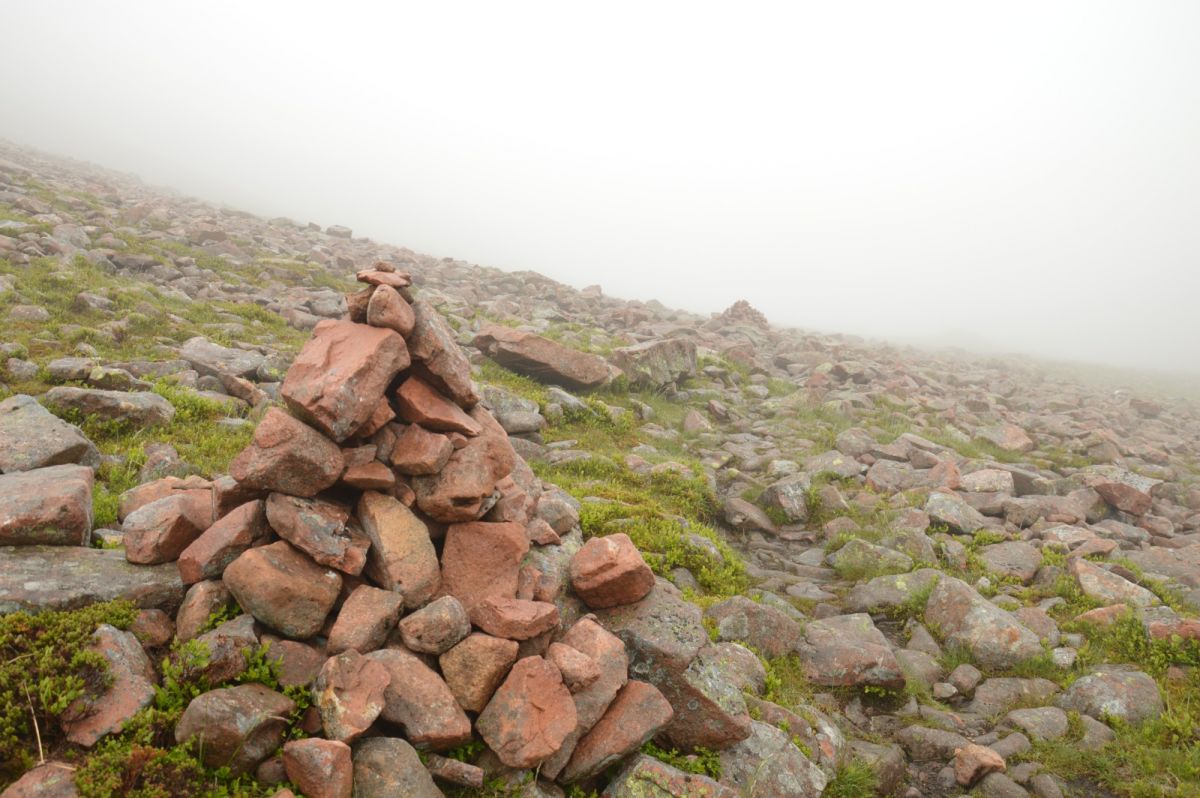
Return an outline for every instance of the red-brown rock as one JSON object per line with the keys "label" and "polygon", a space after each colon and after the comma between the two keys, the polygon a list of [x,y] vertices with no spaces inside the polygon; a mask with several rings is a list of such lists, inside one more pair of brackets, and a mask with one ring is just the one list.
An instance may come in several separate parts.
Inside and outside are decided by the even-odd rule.
{"label": "red-brown rock", "polygon": [[501,365],[544,382],[560,385],[569,389],[586,390],[598,387],[610,378],[610,367],[603,357],[577,351],[536,334],[497,325],[488,325],[479,331],[472,344]]}
{"label": "red-brown rock", "polygon": [[571,692],[575,693],[591,685],[600,678],[601,672],[599,664],[592,658],[572,647],[562,643],[556,642],[549,646],[546,656],[559,670],[566,685]]}
{"label": "red-brown rock", "polygon": [[280,493],[271,493],[266,502],[266,516],[271,526],[279,536],[305,552],[318,563],[352,575],[358,575],[365,565],[370,542],[365,536],[353,534],[347,523],[351,510],[343,504],[325,500],[293,497]]}
{"label": "red-brown rock", "polygon": [[350,650],[329,659],[322,667],[314,684],[313,695],[326,738],[349,743],[367,730],[381,713],[385,702],[384,697],[390,678],[389,670],[381,664],[368,659],[356,651]]}
{"label": "red-brown rock", "polygon": [[557,607],[551,603],[493,596],[481,600],[470,611],[470,617],[475,626],[493,636],[516,640],[528,640],[557,627],[559,623],[559,612]]}
{"label": "red-brown rock", "polygon": [[515,768],[534,767],[561,749],[564,741],[577,725],[575,704],[554,665],[540,657],[527,657],[515,665],[478,718],[477,728],[482,738],[505,765]]}
{"label": "red-brown rock", "polygon": [[397,404],[400,418],[410,423],[417,423],[426,428],[442,432],[459,432],[469,436],[479,435],[481,427],[457,404],[444,396],[419,377],[411,376],[402,384],[396,394]]}
{"label": "red-brown rock", "polygon": [[347,439],[371,419],[391,380],[411,363],[403,337],[392,330],[344,321],[326,320],[317,324],[311,337],[294,360],[281,387],[281,396],[292,411],[338,442]]}
{"label": "red-brown rock", "polygon": [[76,767],[63,762],[49,761],[28,771],[2,793],[2,798],[80,798],[74,782]]}
{"label": "red-brown rock", "polygon": [[413,485],[420,509],[434,519],[446,523],[470,521],[479,518],[489,504],[498,482],[513,471],[516,461],[516,456],[507,435],[485,408],[477,407],[470,413],[484,431],[478,436],[468,440],[454,452],[441,471],[437,475],[413,477]]}
{"label": "red-brown rock", "polygon": [[334,654],[353,649],[365,654],[382,646],[388,635],[395,627],[403,608],[404,600],[402,594],[361,584],[346,599],[328,636],[327,653]]}
{"label": "red-brown rock", "polygon": [[346,743],[339,741],[310,738],[290,741],[283,746],[283,761],[288,780],[295,784],[307,798],[351,798],[353,785],[353,770],[351,749]]}
{"label": "red-brown rock", "polygon": [[379,462],[373,462],[348,468],[342,476],[343,483],[359,490],[370,490],[389,491],[395,484],[396,480],[395,475],[389,467]]}
{"label": "red-brown rock", "polygon": [[343,456],[337,445],[312,428],[276,407],[271,407],[255,430],[253,442],[230,463],[230,475],[249,489],[276,491],[294,496],[311,497],[334,484],[343,472]]}
{"label": "red-brown rock", "polygon": [[1149,494],[1132,486],[1119,481],[1102,481],[1092,486],[1107,503],[1116,509],[1137,516],[1143,515],[1150,510],[1152,498]]}
{"label": "red-brown rock", "polygon": [[63,721],[63,727],[70,742],[86,747],[92,747],[102,736],[119,731],[130,718],[149,704],[154,699],[156,676],[152,664],[134,635],[103,623],[92,636],[92,648],[103,656],[107,664],[107,675],[112,680],[103,693],[94,699],[79,699],[69,706]]}
{"label": "red-brown rock", "polygon": [[653,573],[630,538],[623,532],[604,537],[591,539],[571,558],[570,573],[572,587],[589,607],[598,609],[633,603],[645,597],[655,585]]}
{"label": "red-brown rock", "polygon": [[207,692],[193,699],[184,712],[175,729],[176,741],[181,744],[197,739],[201,757],[206,764],[215,768],[228,766],[234,775],[248,772],[278,748],[282,742],[288,716],[296,707],[292,700],[260,684],[246,684]]}
{"label": "red-brown rock", "polygon": [[366,317],[368,324],[393,330],[406,337],[412,333],[416,320],[412,308],[396,289],[387,285],[379,285],[372,294],[368,303]]}
{"label": "red-brown rock", "polygon": [[520,562],[530,548],[523,527],[518,524],[475,522],[451,525],[447,530],[442,555],[442,592],[456,597],[470,613],[475,605],[487,598],[515,598]]}
{"label": "red-brown rock", "polygon": [[451,398],[463,408],[472,408],[480,399],[472,381],[470,364],[461,348],[455,340],[455,334],[435,308],[426,301],[418,300],[411,305],[415,316],[415,324],[411,334],[406,337],[413,360],[413,368],[428,382]]}
{"label": "red-brown rock", "polygon": [[340,592],[343,579],[337,572],[320,567],[285,541],[278,541],[269,545],[248,550],[228,566],[223,576],[223,581],[241,606],[258,620],[288,637],[304,640],[320,631]]}
{"label": "red-brown rock", "polygon": [[442,750],[463,744],[471,739],[471,723],[444,680],[415,655],[398,649],[382,649],[368,654],[367,658],[385,667],[390,675],[382,717],[387,721],[401,725],[405,731],[405,737],[417,747],[436,750]]}
{"label": "red-brown rock", "polygon": [[391,463],[399,473],[410,475],[428,475],[437,474],[446,464],[454,451],[454,447],[447,436],[427,430],[418,424],[409,424],[397,438],[391,452]]}
{"label": "red-brown rock", "polygon": [[378,586],[403,594],[406,606],[414,608],[423,605],[437,592],[441,582],[437,556],[427,526],[415,514],[396,499],[378,492],[365,492],[359,501],[357,515],[366,536],[371,542],[366,573]]}
{"label": "red-brown rock", "polygon": [[[194,475],[185,479],[172,476],[168,476],[136,486],[122,493],[119,499],[118,519],[123,521],[127,516],[143,506],[157,500],[181,491],[210,489],[215,491],[217,485]],[[232,505],[223,511],[218,506],[214,513],[218,518],[236,505]],[[227,478],[230,483],[237,484],[231,478]],[[237,504],[243,503],[254,497],[252,496]],[[216,496],[214,492],[214,504],[216,504]]]}
{"label": "red-brown rock", "polygon": [[219,578],[227,566],[243,552],[266,538],[268,531],[263,501],[255,500],[242,505],[210,526],[182,552],[177,563],[182,581],[189,585],[207,579]]}
{"label": "red-brown rock", "polygon": [[179,641],[185,642],[196,637],[211,615],[232,601],[232,595],[221,580],[206,580],[197,583],[188,588],[176,616],[176,635]]}
{"label": "red-brown rock", "polygon": [[483,710],[517,658],[519,645],[516,641],[501,639],[478,633],[470,635],[439,657],[439,664],[448,686],[462,708],[474,712],[479,712]]}
{"label": "red-brown rock", "polygon": [[955,750],[954,761],[954,768],[955,780],[960,786],[969,787],[988,774],[998,772],[1003,773],[1006,769],[1005,759],[989,747],[974,744],[970,744]]}
{"label": "red-brown rock", "polygon": [[670,704],[660,691],[645,682],[631,680],[621,689],[603,717],[578,743],[567,766],[561,775],[563,783],[570,783],[593,776],[641,747],[672,720],[674,712]]}
{"label": "red-brown rock", "polygon": [[208,490],[178,492],[145,505],[126,517],[123,526],[126,559],[138,564],[155,564],[176,560],[213,522],[212,493]]}

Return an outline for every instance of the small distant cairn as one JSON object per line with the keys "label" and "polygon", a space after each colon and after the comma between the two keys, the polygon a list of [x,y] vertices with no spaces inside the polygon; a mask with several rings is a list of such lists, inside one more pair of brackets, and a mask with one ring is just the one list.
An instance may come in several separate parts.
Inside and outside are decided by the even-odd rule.
{"label": "small distant cairn", "polygon": [[765,329],[769,327],[769,323],[766,317],[746,300],[739,299],[717,317],[721,320],[738,324],[748,324]]}

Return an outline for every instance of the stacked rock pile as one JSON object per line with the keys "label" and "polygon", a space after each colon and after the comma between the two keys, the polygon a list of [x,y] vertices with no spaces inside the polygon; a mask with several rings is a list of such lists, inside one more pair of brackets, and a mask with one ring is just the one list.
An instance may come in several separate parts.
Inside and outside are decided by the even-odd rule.
{"label": "stacked rock pile", "polygon": [[[540,778],[570,783],[592,778],[657,736],[680,748],[726,746],[749,736],[751,723],[740,693],[712,661],[699,611],[654,574],[624,533],[583,541],[574,500],[537,479],[480,400],[452,331],[433,308],[408,296],[409,276],[381,263],[357,276],[368,287],[349,297],[350,318],[318,323],[281,385],[285,409],[271,407],[225,477],[214,481],[169,478],[141,486],[122,499],[127,559],[145,565],[175,562],[188,591],[175,622],[180,641],[200,637],[209,649],[205,674],[211,684],[230,679],[246,666],[241,652],[264,641],[282,662],[283,682],[312,686],[314,710],[299,722],[314,736],[284,745],[281,766],[307,796],[440,795],[430,774],[450,783],[479,787],[484,768],[436,755],[479,738],[491,751],[478,760],[502,773],[536,768]],[[269,774],[295,704],[285,695],[255,683],[204,692],[190,703],[175,730],[178,741],[196,740],[208,765]],[[231,595],[245,613],[200,636],[202,625]],[[626,768],[630,779],[677,778],[638,756]],[[715,796],[727,788],[695,776]],[[428,752],[423,768],[413,748]]]}

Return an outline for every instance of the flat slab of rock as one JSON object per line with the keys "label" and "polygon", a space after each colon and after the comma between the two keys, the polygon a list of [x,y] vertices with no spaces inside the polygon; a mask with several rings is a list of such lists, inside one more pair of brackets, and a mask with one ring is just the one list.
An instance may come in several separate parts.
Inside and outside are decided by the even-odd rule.
{"label": "flat slab of rock", "polygon": [[415,608],[427,603],[435,594],[443,582],[436,553],[426,524],[398,500],[380,492],[368,491],[363,494],[358,504],[357,515],[364,533],[371,545],[367,553],[366,573],[376,584],[403,595],[406,606]]}
{"label": "flat slab of rock", "polygon": [[68,546],[86,545],[90,540],[92,520],[92,491],[95,473],[89,467],[77,465],[59,465],[0,475],[0,546],[41,544]]}
{"label": "flat slab of rock", "polygon": [[744,642],[768,657],[782,656],[792,651],[803,638],[803,629],[798,622],[781,610],[768,604],[756,602],[744,596],[735,596],[710,607],[704,615],[716,623],[718,640]]}
{"label": "flat slab of rock", "polygon": [[55,465],[74,464],[98,466],[100,461],[99,452],[78,428],[50,413],[31,396],[19,394],[0,401],[0,474],[31,470]]}
{"label": "flat slab of rock", "polygon": [[632,757],[615,775],[604,792],[605,798],[644,798],[649,795],[655,798],[688,798],[692,796],[703,796],[707,798],[739,798],[741,793],[704,776],[684,772],[647,755],[639,753]]}
{"label": "flat slab of rock", "polygon": [[447,529],[442,557],[442,592],[456,597],[469,613],[478,603],[488,598],[515,598],[521,561],[529,550],[528,537],[522,524],[477,522],[452,525]]}
{"label": "flat slab of rock", "polygon": [[477,435],[482,431],[480,425],[457,404],[439,392],[418,376],[410,376],[400,387],[395,394],[400,418],[412,424],[418,424],[427,429],[442,432],[456,432],[471,436]]}
{"label": "flat slab of rock", "polygon": [[498,325],[487,325],[473,339],[473,345],[500,365],[538,380],[575,390],[586,390],[598,387],[610,378],[610,369],[604,358],[575,350],[536,334]]}
{"label": "flat slab of rock", "polygon": [[266,361],[266,357],[258,352],[225,347],[198,336],[190,339],[181,346],[179,352],[181,358],[189,362],[194,369],[202,375],[211,376],[218,376],[223,373],[245,378],[254,378],[257,374],[258,370]]}
{"label": "flat slab of rock", "polygon": [[89,604],[122,598],[130,600],[140,607],[163,609],[172,615],[183,599],[185,588],[174,563],[152,566],[140,566],[129,563],[121,550],[77,547],[36,546],[0,547],[0,614],[21,611],[30,611],[75,609]]}
{"label": "flat slab of rock", "polygon": [[58,386],[51,389],[40,397],[40,401],[46,406],[62,410],[74,410],[86,416],[127,423],[135,427],[155,426],[170,423],[175,414],[175,408],[163,397],[155,393],[143,391],[131,392]]}
{"label": "flat slab of rock", "polygon": [[155,694],[156,674],[150,661],[138,640],[131,632],[122,631],[108,624],[101,624],[94,633],[92,647],[104,657],[108,665],[107,676],[112,680],[108,687],[97,699],[76,701],[69,709],[63,724],[69,742],[90,748],[105,735],[119,731],[128,720],[139,711],[150,704]]}
{"label": "flat slab of rock", "polygon": [[471,378],[471,366],[462,348],[458,345],[455,334],[438,310],[424,300],[418,300],[412,304],[414,323],[412,331],[406,338],[410,352],[414,360],[414,370],[420,373],[426,381],[440,390],[465,409],[473,407],[479,400],[479,395]]}
{"label": "flat slab of rock", "polygon": [[818,766],[806,758],[787,733],[765,723],[753,721],[750,737],[721,751],[722,779],[727,783],[735,785],[750,795],[773,796],[794,796],[798,798],[819,798],[829,779]]}
{"label": "flat slab of rock", "polygon": [[388,672],[390,679],[384,694],[384,705],[381,716],[384,720],[403,726],[406,739],[425,749],[440,750],[451,748],[469,741],[471,737],[471,723],[449,687],[439,674],[414,655],[399,649],[382,649],[366,655],[366,659],[383,666]]}
{"label": "flat slab of rock", "polygon": [[281,387],[281,396],[293,412],[336,441],[341,442],[369,421],[393,378],[411,362],[403,337],[393,330],[345,321],[326,320],[319,323],[293,362]]}
{"label": "flat slab of rock", "polygon": [[1056,703],[1058,707],[1089,715],[1098,720],[1102,720],[1106,717],[1115,717],[1135,725],[1159,716],[1165,709],[1156,683],[1153,678],[1135,667],[1127,665],[1101,665],[1093,669],[1091,673],[1078,679],[1060,695]]}
{"label": "flat slab of rock", "polygon": [[1158,603],[1158,598],[1150,591],[1100,567],[1080,557],[1072,557],[1067,564],[1067,570],[1076,580],[1084,594],[1107,604],[1124,603],[1137,607],[1148,607]]}

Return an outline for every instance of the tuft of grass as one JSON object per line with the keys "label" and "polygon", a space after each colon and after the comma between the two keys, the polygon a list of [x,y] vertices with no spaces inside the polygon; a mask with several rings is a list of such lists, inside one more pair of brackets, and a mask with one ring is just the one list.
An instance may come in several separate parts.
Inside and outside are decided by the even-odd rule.
{"label": "tuft of grass", "polygon": [[641,752],[682,771],[688,773],[707,776],[713,779],[719,779],[723,773],[718,752],[703,748],[696,748],[692,754],[686,755],[682,754],[676,749],[665,749],[650,741],[642,747]]}
{"label": "tuft of grass", "polygon": [[822,794],[823,798],[872,798],[876,793],[878,779],[872,767],[865,761],[853,759],[838,767],[834,778],[830,780]]}

